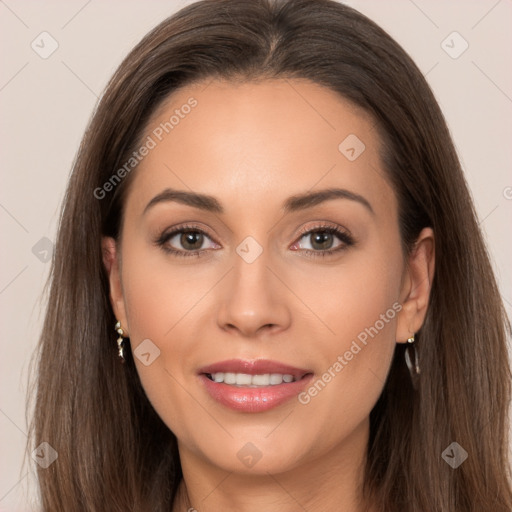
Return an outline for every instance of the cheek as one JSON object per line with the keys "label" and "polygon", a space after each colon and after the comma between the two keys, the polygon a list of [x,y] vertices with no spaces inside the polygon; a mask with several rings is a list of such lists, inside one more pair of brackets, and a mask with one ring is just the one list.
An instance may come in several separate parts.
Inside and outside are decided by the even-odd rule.
{"label": "cheek", "polygon": [[[205,338],[194,331],[198,325],[197,314],[203,307],[203,299],[212,287],[212,278],[211,271],[207,274],[197,266],[185,268],[175,264],[170,265],[165,255],[136,243],[129,245],[125,241],[126,253],[123,257],[123,289],[130,332],[130,343],[138,373],[143,387],[148,398],[157,412],[170,429],[182,439],[189,439],[187,424],[204,424],[204,411],[188,392],[189,382],[194,357],[201,348],[195,345]],[[137,355],[148,339],[157,348],[150,348],[149,352],[156,351],[157,358],[150,354],[150,364],[146,366]]]}
{"label": "cheek", "polygon": [[123,255],[123,291],[125,300],[130,331],[137,339],[152,338],[156,340],[168,339],[182,318],[193,312],[194,307],[211,286],[211,272],[205,272],[206,267],[192,266],[186,263],[181,266],[175,263],[170,264],[170,258],[162,250],[153,248],[137,240],[132,243],[126,242],[126,255]]}
{"label": "cheek", "polygon": [[[356,253],[335,271],[319,272],[316,276],[316,292],[309,294],[311,308],[318,312],[325,326],[329,328],[330,334],[318,337],[315,350],[311,355],[322,353],[322,365],[316,378],[299,398],[305,409],[318,420],[316,424],[321,425],[318,435],[325,436],[326,444],[340,435],[339,428],[346,434],[367,418],[383,389],[396,344],[395,335],[397,316],[402,307],[398,301],[402,268],[400,253],[395,249],[382,247],[378,250],[372,250]],[[318,328],[325,331],[319,323]]]}
{"label": "cheek", "polygon": [[[396,303],[399,297],[402,268],[400,252],[393,246],[375,243],[363,250],[348,252],[345,258],[335,266],[321,266],[305,268],[296,276],[289,275],[294,290],[318,319],[317,326],[318,332],[324,334],[318,338],[325,341],[324,353],[331,353],[347,348],[352,340],[359,338],[364,342],[365,334],[369,330],[380,339],[393,337],[397,310],[402,307]],[[376,335],[374,327],[379,331]]]}

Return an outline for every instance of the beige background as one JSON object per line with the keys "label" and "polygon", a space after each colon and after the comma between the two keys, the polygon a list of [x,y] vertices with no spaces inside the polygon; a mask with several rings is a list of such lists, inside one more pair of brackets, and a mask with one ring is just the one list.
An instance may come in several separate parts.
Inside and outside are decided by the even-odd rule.
{"label": "beige background", "polygon": [[[1,447],[0,482],[0,511],[19,511],[36,509],[29,504],[34,488],[30,465],[21,465],[26,440],[25,397],[30,358],[41,326],[43,301],[39,298],[50,265],[45,260],[45,237],[54,241],[59,207],[76,150],[97,99],[109,78],[124,56],[150,28],[190,1],[72,1],[0,0],[1,47],[0,94],[1,177],[0,202],[0,224],[2,240],[2,258],[0,268],[1,352],[0,421]],[[508,313],[512,308],[511,263],[512,178],[511,173],[512,111],[512,67],[512,0],[437,1],[431,0],[353,0],[348,2],[381,25],[407,50],[427,77],[445,114],[462,161],[488,243]],[[60,46],[49,58],[43,60],[30,46],[42,31],[48,31]],[[468,49],[455,60],[444,51],[441,42],[455,30],[469,43]],[[451,35],[447,42],[453,52],[461,49],[463,41]]]}

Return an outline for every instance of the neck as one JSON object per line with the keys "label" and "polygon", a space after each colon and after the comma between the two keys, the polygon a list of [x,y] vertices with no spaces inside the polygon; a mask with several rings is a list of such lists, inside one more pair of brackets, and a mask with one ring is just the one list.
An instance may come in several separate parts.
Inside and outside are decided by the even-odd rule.
{"label": "neck", "polygon": [[244,474],[227,471],[196,455],[180,445],[180,456],[182,463],[183,477],[172,512],[187,511],[213,512],[218,510],[244,512],[254,512],[264,510],[268,512],[295,512],[301,510],[312,512],[340,512],[367,512],[371,509],[362,500],[361,495],[368,442],[369,422],[366,421],[355,429],[349,437],[326,453],[311,457],[287,471],[272,474],[267,472],[260,474]]}

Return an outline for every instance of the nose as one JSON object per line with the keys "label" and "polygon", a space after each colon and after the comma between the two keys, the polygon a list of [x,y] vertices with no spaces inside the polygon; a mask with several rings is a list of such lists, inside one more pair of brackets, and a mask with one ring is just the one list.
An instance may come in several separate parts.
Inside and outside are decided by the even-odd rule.
{"label": "nose", "polygon": [[286,280],[279,270],[269,263],[265,250],[255,261],[249,263],[237,255],[234,259],[234,267],[223,282],[220,297],[220,302],[217,314],[217,322],[220,328],[250,338],[256,337],[263,333],[276,333],[288,328],[291,321],[291,314],[288,302],[292,295],[285,285]]}

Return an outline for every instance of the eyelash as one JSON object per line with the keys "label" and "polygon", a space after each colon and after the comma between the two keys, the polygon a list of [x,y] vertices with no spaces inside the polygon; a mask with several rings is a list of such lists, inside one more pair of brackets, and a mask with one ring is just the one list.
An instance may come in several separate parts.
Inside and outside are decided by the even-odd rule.
{"label": "eyelash", "polygon": [[[303,249],[298,249],[309,255],[315,257],[327,257],[336,253],[342,251],[355,244],[355,242],[351,235],[344,231],[331,225],[326,225],[322,224],[309,229],[305,229],[301,231],[297,240],[299,240],[305,236],[318,232],[322,232],[336,235],[343,244],[336,248],[323,251],[319,250]],[[204,249],[193,251],[187,251],[177,250],[164,245],[177,234],[189,232],[199,233],[209,238],[211,238],[206,232],[197,226],[191,225],[182,225],[167,233],[162,233],[155,242],[156,245],[161,247],[166,253],[181,257],[198,257],[208,249]]]}

